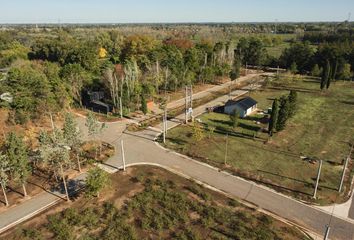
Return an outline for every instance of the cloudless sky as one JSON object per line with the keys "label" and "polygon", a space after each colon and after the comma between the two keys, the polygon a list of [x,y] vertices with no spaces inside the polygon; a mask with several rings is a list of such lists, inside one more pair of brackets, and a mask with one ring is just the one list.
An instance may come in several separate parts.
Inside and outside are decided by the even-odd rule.
{"label": "cloudless sky", "polygon": [[345,21],[348,17],[348,13],[352,11],[354,19],[354,0],[236,0],[0,0],[0,23],[58,23],[59,21],[63,23],[128,23],[151,22],[273,22],[276,18],[279,22],[292,21]]}

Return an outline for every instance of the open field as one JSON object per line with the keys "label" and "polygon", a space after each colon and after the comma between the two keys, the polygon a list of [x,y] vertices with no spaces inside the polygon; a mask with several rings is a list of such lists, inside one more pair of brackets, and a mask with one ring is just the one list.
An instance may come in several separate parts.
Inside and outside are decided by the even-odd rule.
{"label": "open field", "polygon": [[236,201],[202,187],[190,181],[169,173],[159,168],[142,167],[128,169],[128,173],[119,173],[112,175],[110,187],[101,193],[101,199],[87,199],[78,195],[73,203],[64,203],[33,219],[4,236],[8,239],[137,239],[242,239],[282,239],[291,240],[307,238],[300,231],[281,222],[245,206]]}
{"label": "open field", "polygon": [[[192,138],[192,127],[180,126],[168,132],[167,147],[222,168],[226,168],[242,176],[267,184],[279,190],[284,191],[301,199],[311,201],[318,165],[301,160],[300,156],[306,156],[311,158],[324,160],[317,203],[341,202],[345,199],[342,195],[338,197],[337,191],[343,166],[342,162],[347,156],[350,150],[350,142],[353,142],[354,124],[354,112],[352,99],[354,98],[353,84],[340,82],[334,84],[328,92],[322,93],[318,91],[318,81],[307,79],[297,78],[286,83],[287,89],[282,88],[282,82],[273,84],[260,91],[254,92],[250,95],[258,101],[258,107],[264,110],[271,106],[273,99],[287,93],[289,89],[298,89],[298,109],[296,115],[289,121],[285,130],[275,135],[268,142],[267,127],[267,117],[261,114],[256,114],[246,119],[242,119],[236,129],[232,128],[229,116],[218,113],[203,114],[200,118],[204,125],[214,126],[216,131],[210,134],[205,128],[205,139],[197,143]],[[228,147],[225,167],[226,137],[228,132]],[[345,189],[348,190],[348,181]]]}

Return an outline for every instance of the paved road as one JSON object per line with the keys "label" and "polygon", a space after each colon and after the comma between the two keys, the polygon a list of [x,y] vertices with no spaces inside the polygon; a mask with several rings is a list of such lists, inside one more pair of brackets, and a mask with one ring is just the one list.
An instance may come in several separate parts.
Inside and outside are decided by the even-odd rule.
{"label": "paved road", "polygon": [[[285,196],[263,186],[258,185],[230,175],[224,172],[175,153],[169,150],[164,149],[157,145],[152,139],[158,134],[159,126],[154,130],[147,131],[143,134],[131,135],[130,133],[122,134],[126,122],[113,123],[108,124],[108,128],[101,137],[102,140],[112,143],[116,149],[116,154],[107,161],[107,168],[122,168],[122,162],[120,148],[120,140],[124,140],[126,161],[130,165],[140,164],[145,163],[162,166],[169,170],[194,179],[214,187],[233,196],[250,202],[264,209],[298,224],[307,228],[318,234],[322,235],[325,229],[326,224],[330,223],[331,228],[330,235],[330,239],[354,240],[354,223],[337,217],[331,217],[328,213],[304,204]],[[18,206],[11,208],[6,212],[0,214],[0,233],[2,228],[20,218],[27,215],[32,212],[52,203],[59,198],[50,193],[44,193]],[[204,110],[206,106],[195,108],[196,113]],[[84,128],[84,119],[79,119],[80,127]],[[170,121],[169,126],[175,125],[175,122]],[[214,101],[225,101],[225,98]],[[81,174],[80,178],[86,177]],[[182,115],[176,119],[183,117]]]}
{"label": "paved road", "polygon": [[[235,81],[229,81],[219,85],[217,85],[213,87],[203,91],[196,93],[193,94],[193,100],[195,100],[206,97],[215,93],[221,90],[227,89],[230,86],[248,81],[254,78],[264,75],[274,75],[274,73],[257,73],[253,74],[249,74],[246,76],[241,77]],[[167,107],[169,109],[173,109],[185,105],[185,98],[183,98],[169,103],[168,102]]]}
{"label": "paved road", "polygon": [[[324,233],[325,227],[331,220],[331,228],[330,239],[341,239],[349,240],[354,239],[354,222],[349,222],[336,217],[331,218],[330,214],[327,213],[301,203],[288,197],[284,196],[264,187],[227,174],[218,170],[181,156],[157,146],[155,142],[141,137],[125,134],[121,137],[124,140],[126,160],[127,164],[136,164],[144,162],[162,165],[174,171],[207,184],[238,198],[248,201],[264,209],[307,228],[315,232],[320,235]],[[121,167],[122,163],[120,155],[120,150],[117,155],[107,161],[110,166]],[[117,149],[119,149],[119,144],[116,140]]]}

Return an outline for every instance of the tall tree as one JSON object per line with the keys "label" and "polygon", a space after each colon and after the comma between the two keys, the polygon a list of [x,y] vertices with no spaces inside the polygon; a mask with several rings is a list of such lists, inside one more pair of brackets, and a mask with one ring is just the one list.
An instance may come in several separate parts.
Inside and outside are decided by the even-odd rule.
{"label": "tall tree", "polygon": [[322,76],[321,75],[322,70],[320,68],[318,64],[315,64],[311,71],[311,76],[318,77]]}
{"label": "tall tree", "polygon": [[26,182],[30,174],[30,169],[27,150],[25,145],[21,137],[17,136],[14,132],[11,132],[8,136],[6,140],[5,146],[6,150],[6,154],[8,158],[10,164],[10,168],[11,176],[17,181],[22,184],[24,194],[25,198],[27,195],[26,186]]}
{"label": "tall tree", "polygon": [[230,118],[233,128],[236,128],[238,125],[240,115],[238,111],[236,110],[234,110],[232,114],[231,113]]}
{"label": "tall tree", "polygon": [[270,136],[273,136],[274,131],[277,125],[278,119],[279,110],[279,106],[278,99],[275,99],[273,102],[271,115],[270,118],[269,123],[269,127],[268,132]]}
{"label": "tall tree", "polygon": [[7,198],[6,189],[9,179],[8,173],[9,175],[10,166],[9,162],[8,157],[0,152],[0,182],[4,196],[6,206],[9,206],[9,203]]}
{"label": "tall tree", "polygon": [[283,130],[285,127],[287,119],[288,121],[289,114],[290,104],[289,106],[289,101],[288,97],[284,96],[283,95],[280,99],[280,103],[278,119],[276,126],[276,130],[279,131]]}
{"label": "tall tree", "polygon": [[329,60],[327,60],[322,74],[320,87],[322,91],[328,84],[328,81],[330,81],[330,74],[331,70],[330,68],[330,64]]}
{"label": "tall tree", "polygon": [[[105,123],[99,123],[98,119],[95,117],[94,113],[90,112],[89,112],[87,116],[85,126],[86,126],[88,131],[88,135],[94,139],[97,143],[97,139],[98,135],[102,133],[106,126]],[[101,140],[99,144],[100,150],[101,153],[102,144]],[[97,158],[97,146],[96,148],[96,160]]]}
{"label": "tall tree", "polygon": [[240,77],[241,67],[241,59],[237,56],[235,55],[233,62],[232,67],[230,74],[230,76],[231,80],[235,80],[239,78]]}
{"label": "tall tree", "polygon": [[75,155],[76,153],[78,168],[81,173],[80,156],[80,147],[82,142],[81,141],[81,133],[72,113],[66,113],[65,115],[65,119],[63,127],[63,134],[64,140],[67,146],[68,146],[74,151]]}
{"label": "tall tree", "polygon": [[144,114],[145,115],[146,115],[148,111],[147,104],[144,94],[142,94],[141,97],[141,110]]}
{"label": "tall tree", "polygon": [[39,150],[40,158],[46,167],[48,167],[52,172],[55,178],[58,180],[58,176],[61,176],[63,183],[64,189],[66,194],[67,200],[70,200],[66,182],[66,179],[64,169],[71,166],[70,155],[70,147],[66,145],[62,132],[58,129],[55,129],[55,134],[49,134],[46,132],[42,132],[40,138],[40,145]]}
{"label": "tall tree", "polygon": [[289,107],[289,117],[291,117],[296,113],[297,107],[297,92],[295,90],[291,90],[289,96],[288,95]]}

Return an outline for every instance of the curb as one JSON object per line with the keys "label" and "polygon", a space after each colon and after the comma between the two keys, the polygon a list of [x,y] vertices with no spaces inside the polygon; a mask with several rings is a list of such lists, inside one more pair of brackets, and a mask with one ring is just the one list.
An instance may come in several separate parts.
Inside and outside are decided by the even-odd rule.
{"label": "curb", "polygon": [[[301,204],[303,205],[322,212],[326,214],[331,215],[331,214],[326,211],[316,207],[317,206],[306,204],[306,203],[293,198],[289,196],[285,195],[265,186],[252,181],[247,180],[241,177],[237,176],[225,171],[218,168],[210,165],[206,163],[201,162],[182,154],[169,149],[165,148],[158,143],[158,142],[154,141],[155,144],[162,149],[167,152],[174,154],[183,158],[187,160],[193,161],[195,163],[209,168],[231,177],[236,178],[239,180],[255,185],[258,187],[263,189],[274,193],[278,195],[286,198]],[[354,220],[349,218],[345,218],[334,214],[332,215],[336,217],[350,223],[354,223]]]}

